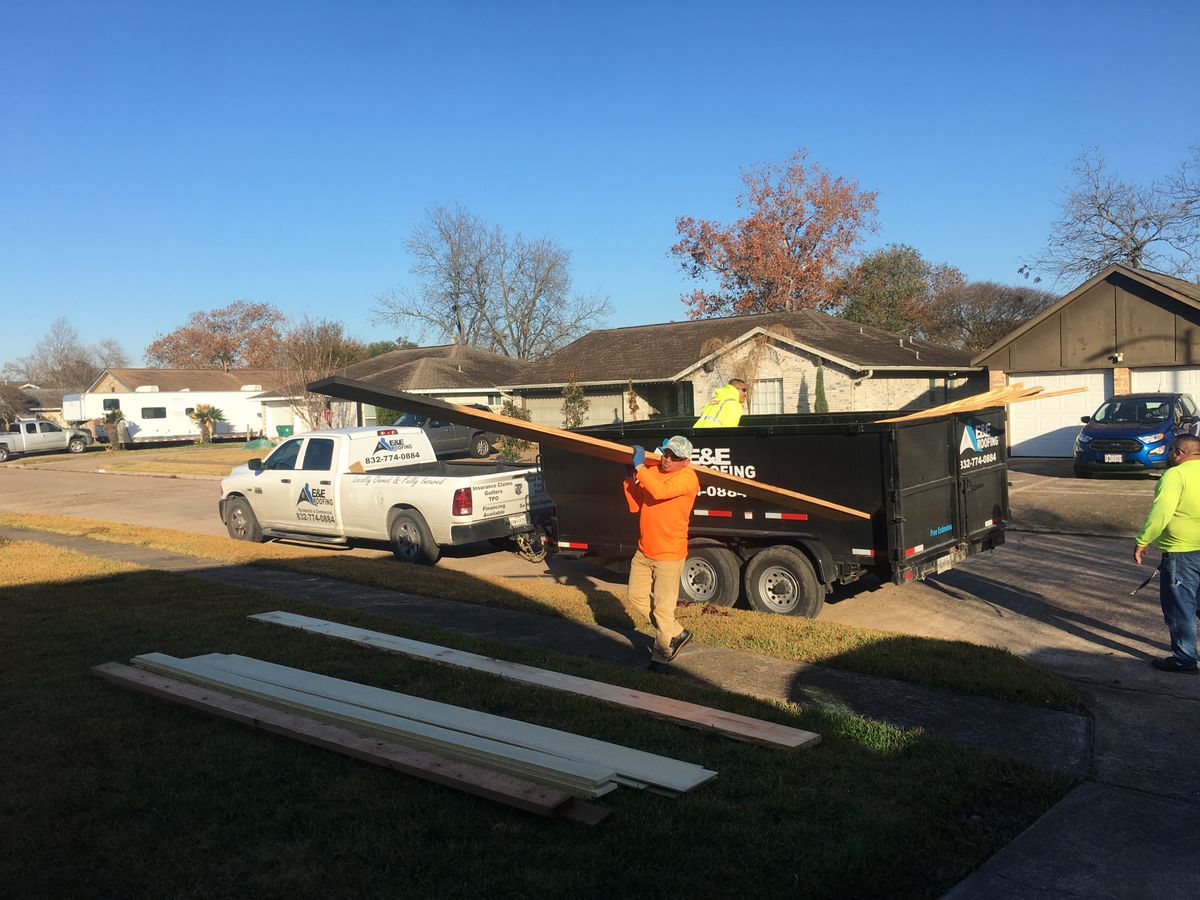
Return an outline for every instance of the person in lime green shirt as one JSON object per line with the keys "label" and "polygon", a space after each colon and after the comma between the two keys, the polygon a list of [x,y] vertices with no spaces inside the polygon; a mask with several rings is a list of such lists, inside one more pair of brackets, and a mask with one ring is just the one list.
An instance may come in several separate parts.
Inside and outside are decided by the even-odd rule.
{"label": "person in lime green shirt", "polygon": [[1163,552],[1160,567],[1160,603],[1170,635],[1172,655],[1152,662],[1154,668],[1167,672],[1197,674],[1197,594],[1200,590],[1200,438],[1184,434],[1176,438],[1169,449],[1169,466],[1158,482],[1153,503],[1141,530],[1136,538],[1135,561],[1141,566],[1149,543],[1153,543]]}

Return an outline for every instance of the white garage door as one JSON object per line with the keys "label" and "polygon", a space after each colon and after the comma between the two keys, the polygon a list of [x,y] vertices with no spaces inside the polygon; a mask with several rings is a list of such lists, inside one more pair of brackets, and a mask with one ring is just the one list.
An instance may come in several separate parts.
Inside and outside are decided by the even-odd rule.
{"label": "white garage door", "polygon": [[1131,371],[1131,390],[1136,393],[1147,392],[1171,392],[1188,393],[1194,398],[1200,397],[1200,368],[1163,368],[1161,369],[1136,369]]}
{"label": "white garage door", "polygon": [[1072,457],[1074,439],[1082,427],[1080,417],[1091,414],[1112,392],[1111,371],[1097,370],[1068,373],[1009,373],[1009,383],[1023,382],[1026,387],[1042,386],[1047,392],[1082,386],[1088,389],[1084,392],[1013,404],[1009,408],[1009,443],[1011,456]]}

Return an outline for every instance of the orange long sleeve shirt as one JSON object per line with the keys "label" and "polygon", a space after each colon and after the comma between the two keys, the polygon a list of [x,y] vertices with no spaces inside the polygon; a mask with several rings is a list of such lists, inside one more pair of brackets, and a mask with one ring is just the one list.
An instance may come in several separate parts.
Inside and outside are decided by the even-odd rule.
{"label": "orange long sleeve shirt", "polygon": [[630,512],[639,514],[639,549],[646,557],[656,560],[672,560],[685,559],[688,554],[688,528],[693,506],[699,491],[698,479],[690,465],[669,474],[663,474],[659,468],[643,465],[638,467],[634,475],[624,481],[623,486]]}

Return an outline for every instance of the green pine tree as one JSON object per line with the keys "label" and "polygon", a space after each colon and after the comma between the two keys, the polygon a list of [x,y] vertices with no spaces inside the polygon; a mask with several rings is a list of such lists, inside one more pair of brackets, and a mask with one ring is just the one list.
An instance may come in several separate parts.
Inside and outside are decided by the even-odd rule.
{"label": "green pine tree", "polygon": [[829,412],[829,407],[824,388],[824,370],[822,362],[818,360],[818,365],[816,369],[814,412],[820,414]]}

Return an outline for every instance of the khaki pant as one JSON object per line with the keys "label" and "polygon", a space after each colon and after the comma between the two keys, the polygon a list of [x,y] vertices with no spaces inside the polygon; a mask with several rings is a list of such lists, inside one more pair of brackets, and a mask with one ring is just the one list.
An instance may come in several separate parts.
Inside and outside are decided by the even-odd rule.
{"label": "khaki pant", "polygon": [[662,656],[668,656],[670,652],[669,643],[684,630],[677,622],[675,616],[680,584],[680,577],[685,560],[652,560],[638,550],[631,561],[627,598],[634,610],[652,623],[656,630],[655,651]]}

